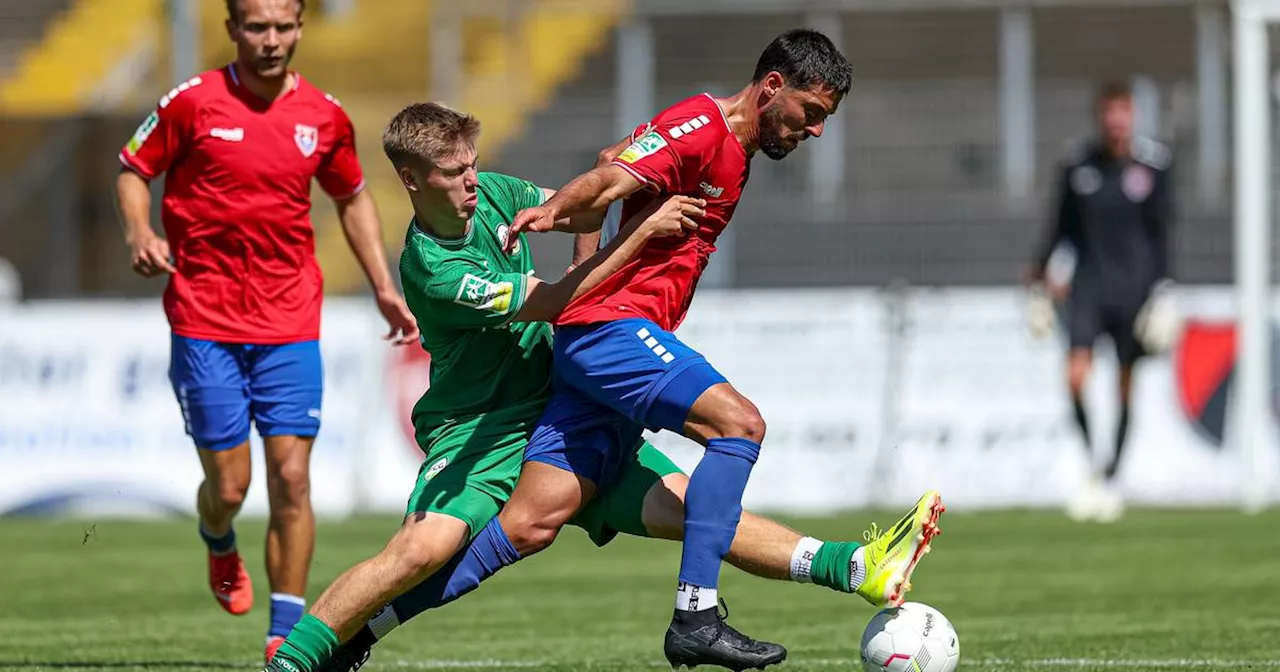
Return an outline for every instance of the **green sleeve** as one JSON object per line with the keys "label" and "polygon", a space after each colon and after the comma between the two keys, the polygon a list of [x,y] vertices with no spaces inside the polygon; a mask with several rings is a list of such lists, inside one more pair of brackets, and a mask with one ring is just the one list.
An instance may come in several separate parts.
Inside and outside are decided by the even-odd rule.
{"label": "green sleeve", "polygon": [[400,267],[407,304],[420,323],[456,328],[480,328],[505,324],[521,309],[525,296],[527,276],[514,272],[494,272],[466,259],[450,259],[430,261],[422,248],[407,247]]}
{"label": "green sleeve", "polygon": [[541,205],[544,199],[542,189],[530,181],[498,173],[481,172],[478,177],[480,189],[485,191],[494,207],[499,210],[505,220],[509,221],[521,210]]}

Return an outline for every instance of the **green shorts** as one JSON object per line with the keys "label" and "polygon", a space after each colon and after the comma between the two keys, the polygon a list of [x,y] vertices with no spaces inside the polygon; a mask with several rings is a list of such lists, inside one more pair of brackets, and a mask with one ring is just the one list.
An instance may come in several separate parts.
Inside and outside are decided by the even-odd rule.
{"label": "green shorts", "polygon": [[[543,407],[540,402],[535,412],[519,407],[492,412],[474,418],[442,425],[420,435],[419,442],[426,454],[407,505],[407,514],[428,512],[447,515],[463,521],[469,526],[471,536],[478,534],[510,498],[522,467],[525,448]],[[598,494],[570,523],[585,530],[597,546],[604,546],[619,533],[648,537],[642,521],[643,500],[652,486],[667,475],[683,472],[665,455],[646,440],[623,470],[621,478],[609,491]]]}

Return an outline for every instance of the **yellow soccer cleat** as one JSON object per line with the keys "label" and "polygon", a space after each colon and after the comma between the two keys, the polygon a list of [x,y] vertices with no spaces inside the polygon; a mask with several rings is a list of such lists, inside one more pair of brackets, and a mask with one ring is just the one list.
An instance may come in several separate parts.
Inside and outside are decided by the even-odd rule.
{"label": "yellow soccer cleat", "polygon": [[910,577],[918,562],[929,550],[931,540],[942,532],[936,523],[945,509],[938,491],[930,490],[921,497],[912,509],[886,533],[882,534],[874,522],[864,536],[867,543],[862,547],[861,560],[865,568],[865,577],[854,591],[876,607],[896,607],[901,605],[907,592],[911,589]]}

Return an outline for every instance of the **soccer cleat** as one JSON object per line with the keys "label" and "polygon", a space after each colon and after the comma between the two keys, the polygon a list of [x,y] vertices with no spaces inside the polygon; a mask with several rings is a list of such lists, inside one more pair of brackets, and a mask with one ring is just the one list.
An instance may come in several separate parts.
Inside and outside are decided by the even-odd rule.
{"label": "soccer cleat", "polygon": [[726,610],[723,616],[714,608],[696,612],[676,610],[664,640],[664,654],[673,668],[684,666],[692,668],[702,665],[716,665],[738,672],[749,669],[760,669],[784,661],[788,654],[782,645],[750,639],[724,622],[729,612],[722,599],[720,604]]}
{"label": "soccer cleat", "polygon": [[265,653],[264,658],[265,662],[270,663],[276,652],[285,641],[285,637],[279,636],[269,636],[266,641]]}
{"label": "soccer cleat", "polygon": [[929,551],[932,538],[942,533],[936,522],[945,509],[938,491],[930,490],[921,497],[913,508],[886,533],[881,534],[874,522],[864,536],[867,543],[863,548],[862,560],[866,568],[866,577],[854,591],[876,607],[896,607],[901,605],[907,592],[911,589],[910,577],[921,557]]}
{"label": "soccer cleat", "polygon": [[359,637],[342,644],[335,650],[328,660],[322,663],[314,672],[358,672],[369,660],[371,653],[371,646],[357,641]]}
{"label": "soccer cleat", "polygon": [[253,602],[253,589],[251,580],[238,553],[233,551],[222,555],[208,554],[209,585],[215,597],[224,610],[234,615],[243,615],[251,609]]}

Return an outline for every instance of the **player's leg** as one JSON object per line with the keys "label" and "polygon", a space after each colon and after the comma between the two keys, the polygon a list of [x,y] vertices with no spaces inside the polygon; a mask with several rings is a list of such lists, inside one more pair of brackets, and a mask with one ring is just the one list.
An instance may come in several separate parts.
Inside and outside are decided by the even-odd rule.
{"label": "player's leg", "polygon": [[764,421],[753,405],[735,390],[701,355],[652,322],[644,319],[628,319],[595,326],[562,328],[554,341],[556,373],[574,388],[644,426],[681,432],[705,445],[705,455],[690,478],[685,501],[685,530],[675,609],[663,648],[672,665],[715,664],[737,669],[771,665],[786,659],[786,650],[779,645],[751,639],[727,625],[719,614],[717,589],[721,561],[730,548],[741,514],[741,497],[765,432]]}
{"label": "player's leg", "polygon": [[613,484],[626,462],[620,448],[635,446],[642,431],[638,426],[563,387],[553,395],[527,444],[520,476],[511,497],[465,549],[438,572],[395,599],[349,641],[343,645],[323,672],[346,672],[363,664],[371,647],[399,625],[429,609],[436,608],[463,596],[502,568],[549,546],[565,523],[571,520],[595,495],[598,483]]}
{"label": "player's leg", "polygon": [[1068,314],[1069,349],[1067,354],[1066,379],[1075,422],[1079,430],[1087,468],[1086,480],[1067,504],[1067,514],[1075,520],[1086,520],[1094,518],[1102,497],[1100,476],[1096,472],[1088,414],[1086,408],[1085,391],[1093,362],[1093,348],[1097,339],[1103,332],[1102,316],[1097,291],[1085,286],[1074,289],[1069,299]]}
{"label": "player's leg", "polygon": [[251,414],[265,445],[269,520],[266,537],[266,561],[271,597],[266,659],[270,659],[274,651],[302,617],[306,607],[305,592],[315,541],[315,524],[310,495],[310,458],[314,441],[319,431],[323,391],[323,366],[318,342],[313,340],[289,344],[246,347],[246,361],[249,366]]}
{"label": "player's leg", "polygon": [[[879,572],[868,572],[879,567],[866,565],[866,552],[859,553],[860,543],[840,541],[824,541],[809,537],[772,520],[743,511],[726,560],[738,568],[763,578],[813,583],[846,593],[857,592],[870,599],[873,582],[864,586],[869,575],[874,579]],[[606,544],[617,532],[681,541],[684,531],[684,498],[689,478],[660,451],[646,442],[626,469],[618,485],[587,506],[574,522],[585,529],[597,545]],[[882,537],[874,526],[862,536],[868,540]]]}
{"label": "player's leg", "polygon": [[1094,344],[1103,329],[1101,312],[1095,292],[1086,287],[1074,290],[1069,298],[1068,315],[1068,326],[1069,348],[1067,356],[1067,382],[1075,421],[1080,430],[1086,455],[1091,465],[1093,461],[1089,423],[1084,399],[1085,389],[1092,365]]}
{"label": "player's leg", "polygon": [[[456,557],[467,541],[497,515],[501,500],[493,492],[509,493],[514,484],[526,435],[523,429],[504,439],[501,432],[486,433],[473,422],[434,431],[418,438],[420,445],[430,446],[410,495],[404,524],[380,553],[345,572],[320,596],[310,612],[294,628],[267,669],[312,672],[333,669],[345,670],[360,663],[368,648],[350,649],[372,614],[391,600],[442,569]],[[374,621],[394,619],[394,612],[377,614]]]}
{"label": "player's leg", "polygon": [[1119,366],[1117,398],[1118,408],[1118,418],[1113,449],[1102,472],[1103,482],[1095,514],[1096,519],[1101,522],[1112,522],[1120,518],[1124,511],[1124,500],[1115,481],[1127,443],[1131,412],[1133,374],[1136,363],[1145,353],[1135,334],[1135,323],[1140,304],[1135,308],[1114,311],[1107,330],[1113,341]]}
{"label": "player's leg", "polygon": [[242,505],[250,484],[251,464],[248,440],[250,425],[246,375],[242,365],[240,347],[175,335],[171,337],[170,379],[183,414],[186,431],[196,445],[204,476],[197,492],[199,533],[208,549],[208,579],[211,590],[221,606],[230,613],[240,615],[250,610],[253,602],[252,582],[237,551],[233,520]]}
{"label": "player's leg", "polygon": [[[689,478],[670,459],[654,446],[645,442],[627,467],[618,483],[589,504],[572,522],[585,530],[596,545],[603,546],[620,533],[638,536],[680,541],[684,535],[684,499]],[[852,558],[859,544],[851,542],[828,542],[809,537],[775,521],[744,510],[726,560],[739,569],[763,578],[817,584],[843,592],[853,592]]]}

